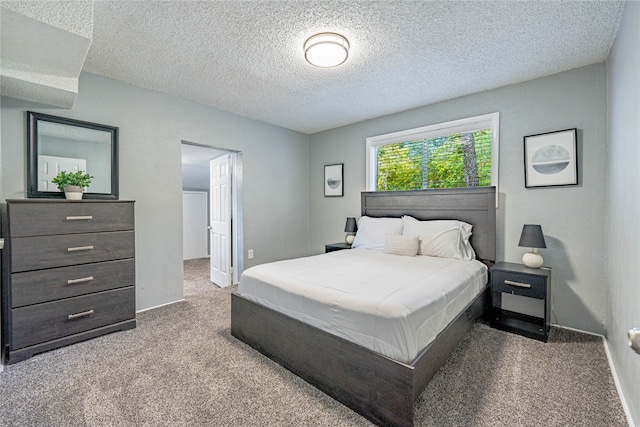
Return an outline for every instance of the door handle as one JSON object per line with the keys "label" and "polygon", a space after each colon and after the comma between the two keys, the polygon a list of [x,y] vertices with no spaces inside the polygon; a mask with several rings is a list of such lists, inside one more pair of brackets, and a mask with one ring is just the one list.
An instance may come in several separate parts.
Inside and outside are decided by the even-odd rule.
{"label": "door handle", "polygon": [[637,328],[633,328],[628,331],[629,345],[636,353],[640,354],[640,327],[635,327]]}

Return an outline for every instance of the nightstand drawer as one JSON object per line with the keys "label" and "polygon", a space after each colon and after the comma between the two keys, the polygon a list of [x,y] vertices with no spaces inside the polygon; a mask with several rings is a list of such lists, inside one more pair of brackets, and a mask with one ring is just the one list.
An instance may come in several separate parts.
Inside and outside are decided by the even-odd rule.
{"label": "nightstand drawer", "polygon": [[[533,269],[520,264],[504,262],[498,262],[491,269],[491,318],[490,325],[495,328],[518,334],[545,342],[547,342],[550,326],[550,305],[551,269]],[[518,307],[514,307],[509,302],[505,308],[502,301],[505,294],[510,294],[543,300],[544,312],[539,316],[533,313],[521,313],[517,311]],[[515,312],[512,308],[516,308]]]}
{"label": "nightstand drawer", "polygon": [[492,292],[504,292],[532,298],[544,299],[546,295],[546,281],[545,277],[522,274],[512,272],[494,271],[493,270],[492,287]]}
{"label": "nightstand drawer", "polygon": [[327,244],[325,246],[325,253],[327,253],[342,250],[351,249],[351,244],[349,244],[345,242],[337,242],[339,243]]}

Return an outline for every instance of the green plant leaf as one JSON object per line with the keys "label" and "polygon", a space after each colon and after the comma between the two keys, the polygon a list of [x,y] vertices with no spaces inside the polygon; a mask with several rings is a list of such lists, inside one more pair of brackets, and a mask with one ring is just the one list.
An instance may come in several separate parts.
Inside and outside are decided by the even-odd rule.
{"label": "green plant leaf", "polygon": [[85,188],[89,186],[92,178],[95,178],[82,170],[75,172],[69,172],[61,171],[56,177],[52,179],[52,182],[57,185],[58,189],[63,192],[65,186],[79,186]]}

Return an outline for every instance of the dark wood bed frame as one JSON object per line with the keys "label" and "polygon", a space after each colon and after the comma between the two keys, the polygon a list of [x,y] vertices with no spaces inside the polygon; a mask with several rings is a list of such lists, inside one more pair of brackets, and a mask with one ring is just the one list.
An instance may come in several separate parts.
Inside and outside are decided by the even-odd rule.
{"label": "dark wood bed frame", "polygon": [[[414,403],[428,383],[486,308],[488,300],[486,289],[431,342],[411,364],[401,363],[268,308],[250,301],[237,294],[232,294],[231,307],[231,334],[334,398],[378,425],[412,426],[414,419]],[[496,196],[494,187],[424,190],[395,192],[362,192],[362,214],[374,217],[398,217],[408,214],[418,219],[457,219],[473,224],[472,244],[478,259],[491,265],[495,260],[496,245],[495,241],[496,219],[495,210]]]}

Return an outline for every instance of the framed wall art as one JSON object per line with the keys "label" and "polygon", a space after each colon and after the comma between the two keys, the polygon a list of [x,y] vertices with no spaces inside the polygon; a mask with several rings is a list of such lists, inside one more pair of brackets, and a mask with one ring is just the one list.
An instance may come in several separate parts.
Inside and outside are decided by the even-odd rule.
{"label": "framed wall art", "polygon": [[342,164],[325,165],[324,170],[324,197],[341,197],[344,195],[343,178],[343,169],[344,165]]}
{"label": "framed wall art", "polygon": [[528,136],[524,136],[525,188],[574,185],[578,185],[577,148],[577,128],[563,130]]}

